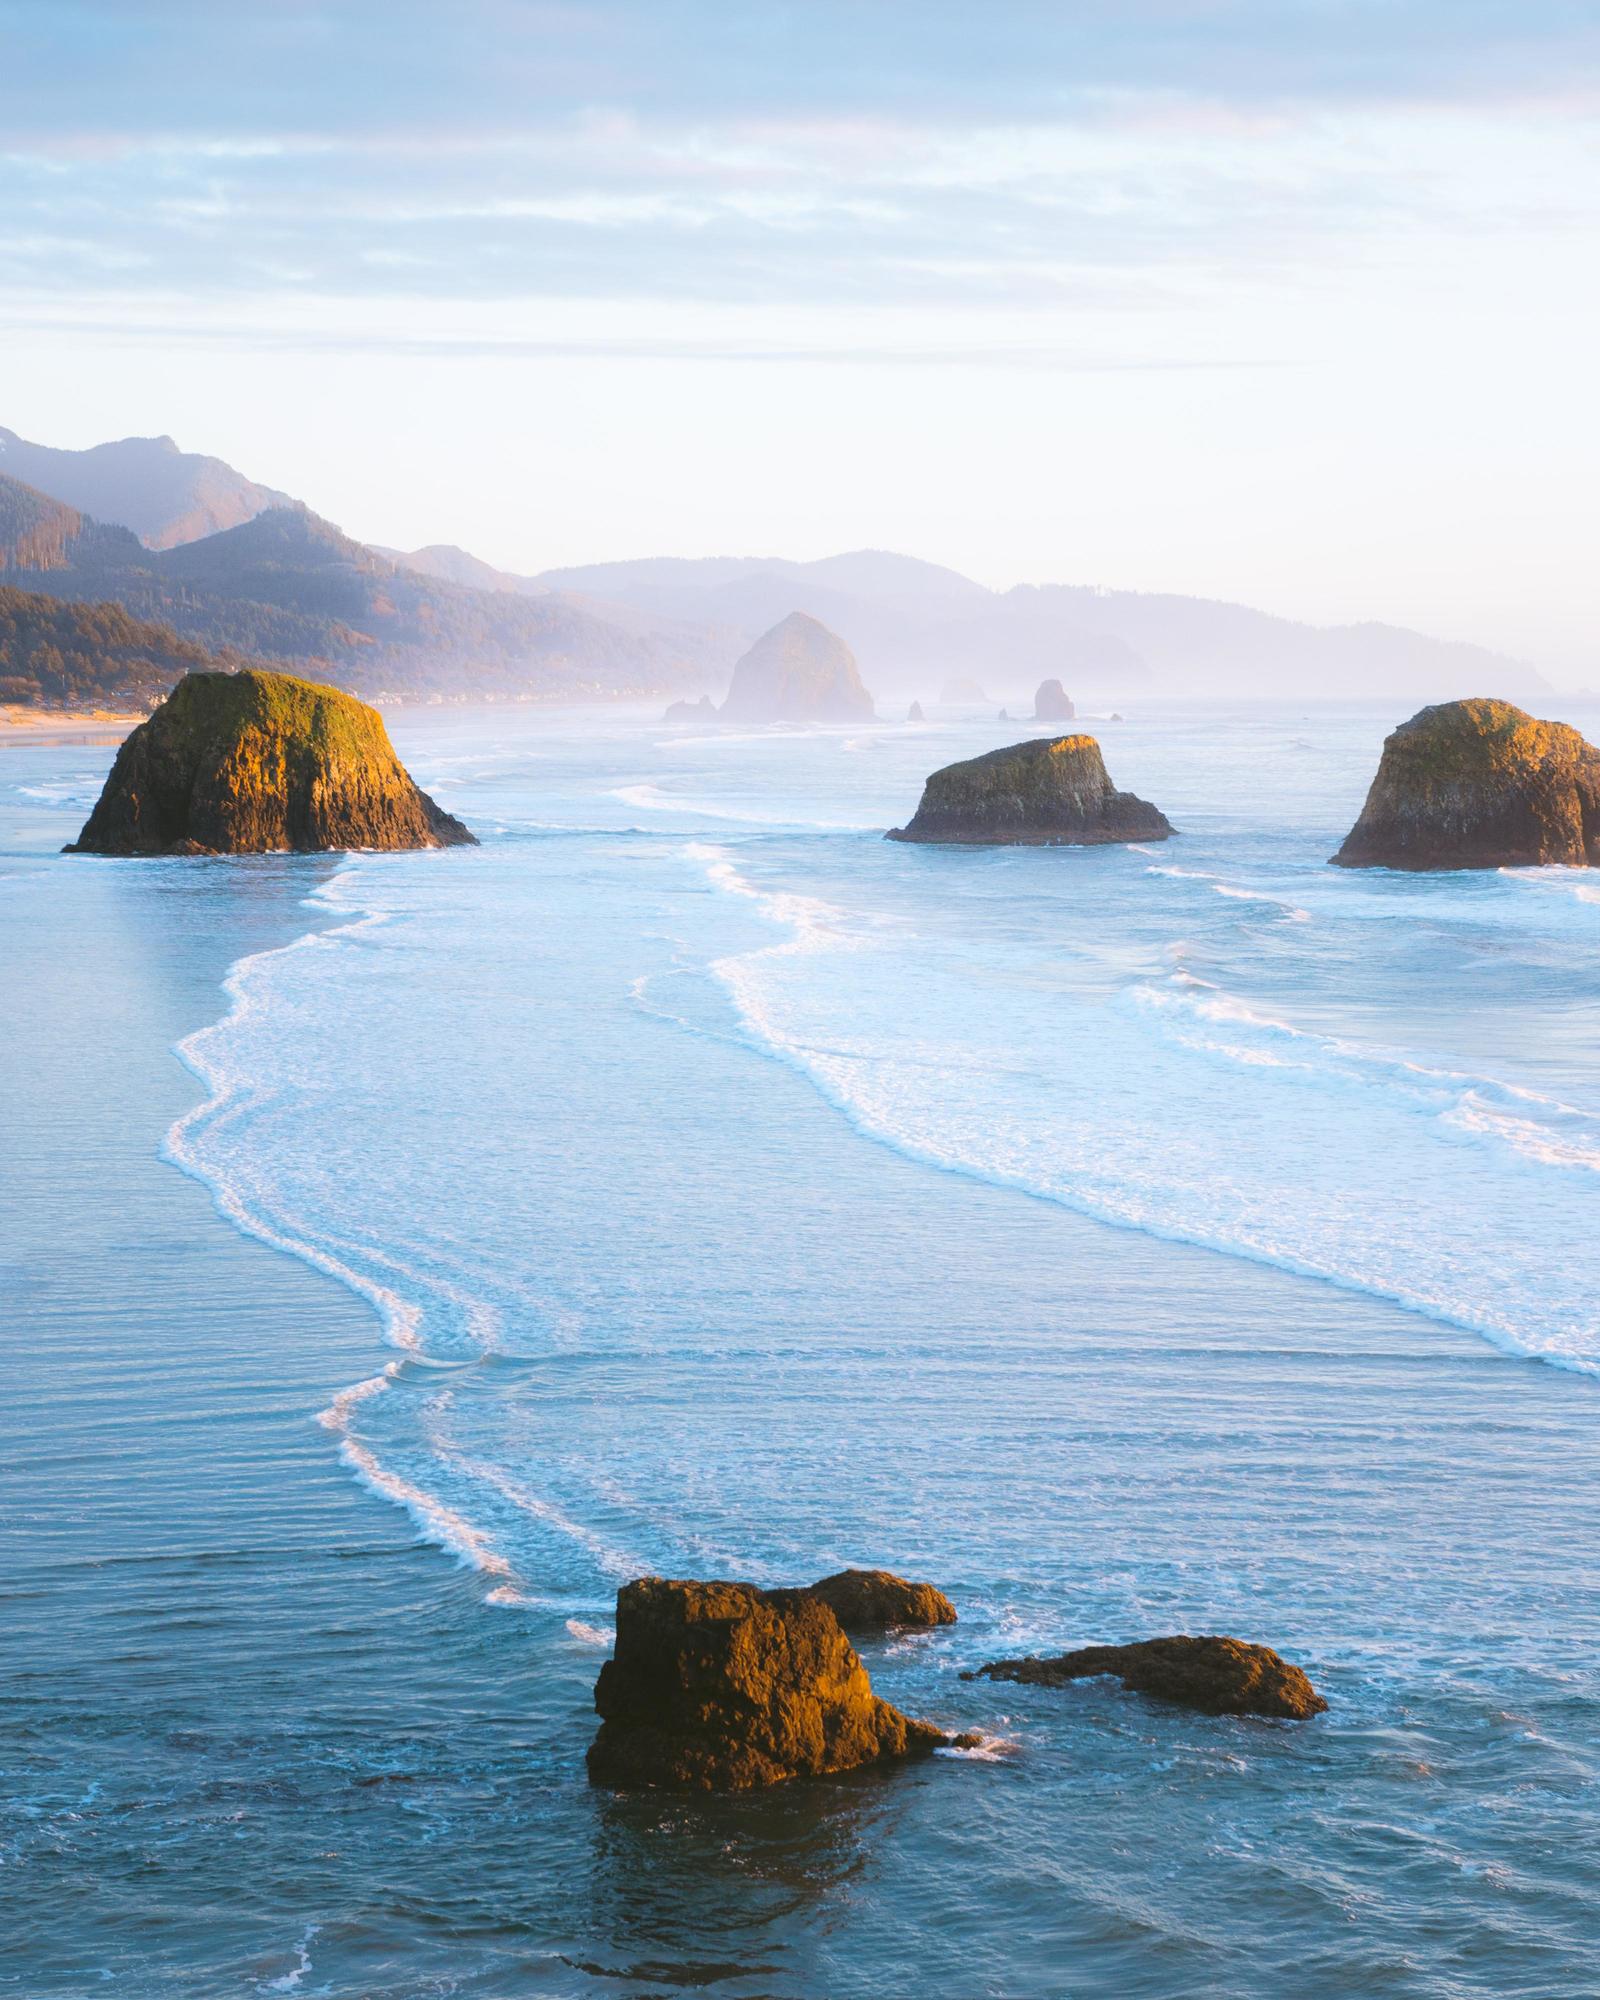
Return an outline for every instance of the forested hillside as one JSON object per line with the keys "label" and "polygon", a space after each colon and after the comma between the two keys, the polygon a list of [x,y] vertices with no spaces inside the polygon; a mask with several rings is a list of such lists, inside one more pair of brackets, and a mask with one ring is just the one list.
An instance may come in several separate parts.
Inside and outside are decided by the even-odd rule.
{"label": "forested hillside", "polygon": [[370,696],[543,699],[676,692],[705,678],[701,660],[678,639],[615,624],[554,592],[533,597],[468,588],[401,568],[301,507],[275,507],[236,527],[165,550],[148,550],[128,530],[101,525],[0,474],[0,567],[26,588],[65,600],[118,603],[137,618],[158,621],[208,652],[225,649],[302,671]]}
{"label": "forested hillside", "polygon": [[0,585],[0,702],[46,707],[149,706],[187,671],[225,664],[165,625],[136,620],[121,605],[64,603],[47,596]]}

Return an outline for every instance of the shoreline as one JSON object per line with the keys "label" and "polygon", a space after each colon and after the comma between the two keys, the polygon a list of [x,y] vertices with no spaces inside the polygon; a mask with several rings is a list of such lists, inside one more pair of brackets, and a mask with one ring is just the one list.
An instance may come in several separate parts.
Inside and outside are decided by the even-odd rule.
{"label": "shoreline", "polygon": [[13,704],[0,705],[0,747],[27,747],[75,742],[101,744],[120,743],[131,730],[147,719],[145,713],[100,709],[84,712],[37,710]]}

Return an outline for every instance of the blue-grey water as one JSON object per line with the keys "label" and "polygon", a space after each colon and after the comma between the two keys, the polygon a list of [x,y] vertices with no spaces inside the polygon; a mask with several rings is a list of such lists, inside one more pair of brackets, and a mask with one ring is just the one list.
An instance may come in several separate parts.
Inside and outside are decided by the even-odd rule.
{"label": "blue-grey water", "polygon": [[[1116,780],[1163,805],[1182,837],[1144,849],[961,851],[885,844],[933,766],[1009,738],[990,718],[771,735],[672,732],[639,713],[486,709],[403,713],[392,730],[413,771],[484,837],[481,849],[412,856],[125,863],[61,856],[109,765],[108,745],[0,746],[5,1377],[0,1402],[0,1989],[25,1995],[710,1996],[1584,1996],[1600,1990],[1600,1568],[1592,1519],[1600,1449],[1600,888],[1573,870],[1412,878],[1328,869],[1398,712],[1193,708],[1095,723]],[[865,1649],[878,1688],[909,1711],[987,1733],[985,1751],[739,1801],[597,1794],[582,1769],[617,1583],[645,1571],[797,1582],[852,1561],[927,1576],[959,1604],[953,1631]],[[989,1656],[1188,1629],[1264,1639],[1307,1666],[1331,1708],[1307,1726],[1196,1717],[1091,1682],[1052,1692],[959,1680]]]}

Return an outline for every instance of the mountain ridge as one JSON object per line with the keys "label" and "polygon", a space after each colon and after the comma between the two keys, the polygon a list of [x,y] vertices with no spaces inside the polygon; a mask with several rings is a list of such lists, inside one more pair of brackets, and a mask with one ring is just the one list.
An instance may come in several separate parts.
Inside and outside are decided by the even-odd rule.
{"label": "mountain ridge", "polygon": [[404,570],[303,507],[273,508],[216,534],[163,551],[148,550],[128,531],[59,509],[0,473],[0,571],[23,588],[69,602],[119,604],[136,618],[158,621],[209,652],[234,651],[283,668],[310,669],[350,690],[376,698],[565,699],[675,693],[704,679],[701,664],[670,638],[611,624],[553,592],[531,597],[464,589]]}
{"label": "mountain ridge", "polygon": [[253,481],[219,458],[183,451],[170,436],[127,437],[76,450],[38,444],[0,426],[0,471],[105,524],[128,527],[149,549],[166,549],[239,524],[272,507],[301,504],[288,495]]}

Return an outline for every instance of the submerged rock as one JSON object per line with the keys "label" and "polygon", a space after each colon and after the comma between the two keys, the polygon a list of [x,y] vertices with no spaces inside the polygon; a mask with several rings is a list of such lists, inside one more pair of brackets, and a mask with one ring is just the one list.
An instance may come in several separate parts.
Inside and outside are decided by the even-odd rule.
{"label": "submerged rock", "polygon": [[923,723],[926,719],[920,702],[914,700],[910,705],[907,716],[908,723]]}
{"label": "submerged rock", "polygon": [[808,1594],[826,1603],[846,1631],[879,1632],[896,1629],[930,1628],[957,1623],[957,1614],[949,1599],[931,1585],[909,1581],[883,1569],[867,1570],[847,1569],[810,1585]]}
{"label": "submerged rock", "polygon": [[1179,1635],[1118,1646],[1090,1646],[1055,1657],[1031,1657],[989,1663],[964,1679],[980,1677],[1053,1687],[1084,1677],[1116,1675],[1130,1690],[1213,1714],[1250,1714],[1304,1720],[1328,1707],[1302,1670],[1267,1647],[1227,1637]]}
{"label": "submerged rock", "polygon": [[677,1581],[651,1577],[629,1583],[618,1592],[616,1655],[602,1667],[593,1698],[602,1724],[587,1756],[590,1782],[619,1788],[736,1791],[849,1770],[963,1741],[904,1715],[874,1695],[865,1669],[828,1604],[803,1589],[765,1591],[741,1583]]}
{"label": "submerged rock", "polygon": [[1076,714],[1074,703],[1067,695],[1060,680],[1051,677],[1040,684],[1035,697],[1034,719],[1045,721],[1073,720]]}
{"label": "submerged rock", "polygon": [[873,699],[861,683],[854,656],[842,639],[809,615],[795,611],[761,637],[736,663],[728,695],[719,712],[724,719],[753,722],[798,721],[852,722],[874,718]]}
{"label": "submerged rock", "polygon": [[1362,813],[1333,860],[1339,866],[1434,870],[1546,865],[1600,866],[1600,751],[1568,725],[1540,721],[1504,701],[1477,698],[1426,707],[1389,735]]}
{"label": "submerged rock", "polygon": [[703,695],[695,702],[676,700],[668,705],[662,720],[669,723],[715,721],[717,710],[709,695]]}
{"label": "submerged rock", "polygon": [[1097,844],[1164,839],[1174,830],[1155,806],[1113,787],[1096,741],[1085,734],[1052,739],[1033,739],[943,768],[928,777],[918,811],[907,827],[890,832],[888,838],[907,841],[979,844]]}
{"label": "submerged rock", "polygon": [[417,788],[394,752],[380,713],[345,692],[283,674],[253,671],[189,673],[122,745],[96,805],[71,851],[116,855],[144,855],[424,848],[476,843],[473,834]]}

